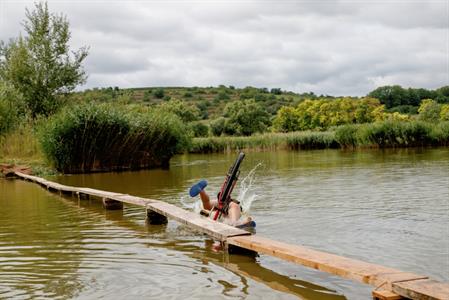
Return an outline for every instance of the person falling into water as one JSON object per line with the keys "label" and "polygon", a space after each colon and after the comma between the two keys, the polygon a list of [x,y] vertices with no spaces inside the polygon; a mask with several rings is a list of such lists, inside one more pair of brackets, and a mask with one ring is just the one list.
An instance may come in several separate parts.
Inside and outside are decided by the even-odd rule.
{"label": "person falling into water", "polygon": [[[221,216],[219,220],[220,221],[226,224],[237,227],[254,227],[255,225],[254,221],[250,217],[242,218],[242,209],[238,200],[232,198],[227,212],[222,212]],[[207,185],[207,180],[202,180],[197,183],[193,185],[190,189],[189,193],[191,197],[195,197],[199,194],[202,202],[203,208],[212,212],[213,213],[209,214],[213,216],[215,212],[218,208],[219,204],[217,199],[211,200],[208,194],[206,193],[205,188]]]}

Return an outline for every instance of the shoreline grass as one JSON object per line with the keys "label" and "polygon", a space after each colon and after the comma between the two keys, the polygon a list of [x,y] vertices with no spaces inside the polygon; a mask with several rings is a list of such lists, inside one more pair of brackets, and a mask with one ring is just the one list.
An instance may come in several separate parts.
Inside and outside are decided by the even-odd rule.
{"label": "shoreline grass", "polygon": [[33,174],[40,176],[53,175],[57,174],[57,172],[46,159],[40,147],[36,132],[32,123],[25,122],[12,131],[3,136],[0,137],[0,163],[22,166],[27,166],[31,167]]}
{"label": "shoreline grass", "polygon": [[386,121],[357,125],[345,125],[337,127],[332,130],[323,132],[305,131],[285,133],[269,133],[244,137],[233,137],[229,136],[219,137],[194,138],[191,146],[188,152],[193,153],[229,152],[237,150],[263,151],[283,149],[292,150],[332,149],[345,148],[393,148],[416,147],[443,146],[449,146],[449,122],[441,122],[437,124],[418,121]]}
{"label": "shoreline grass", "polygon": [[[307,131],[284,133],[268,133],[255,135],[247,137],[234,137],[230,136],[220,137],[194,138],[188,150],[189,153],[225,153],[239,150],[254,151],[299,150],[353,148],[393,148],[449,146],[449,122],[429,123],[417,121],[400,122],[396,120],[358,125],[346,125],[337,127],[332,130],[324,132]],[[48,175],[57,174],[56,170],[46,158],[40,146],[37,134],[36,124],[26,123],[0,138],[0,163],[4,163],[31,166],[34,174]]]}

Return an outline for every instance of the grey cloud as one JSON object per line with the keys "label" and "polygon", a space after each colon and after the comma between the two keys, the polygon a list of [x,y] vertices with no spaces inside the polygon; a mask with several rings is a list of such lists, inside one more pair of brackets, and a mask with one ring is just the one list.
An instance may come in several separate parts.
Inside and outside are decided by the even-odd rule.
{"label": "grey cloud", "polygon": [[[313,91],[318,94],[363,95],[381,84],[401,84],[405,86],[425,87],[432,88],[448,84],[447,69],[448,59],[447,54],[448,14],[446,1],[277,1],[197,1],[193,2],[167,1],[112,1],[76,2],[60,1],[49,1],[50,10],[67,14],[71,24],[73,48],[90,45],[90,54],[86,62],[86,68],[90,75],[86,87],[105,86],[133,87],[155,85],[164,86],[177,85],[205,86],[223,84],[243,87],[247,85],[284,88],[300,92]],[[0,21],[0,39],[15,35],[20,29],[20,21],[24,18],[23,3],[17,6],[11,1],[2,6],[1,16],[8,16]],[[32,8],[32,1],[25,3]]]}

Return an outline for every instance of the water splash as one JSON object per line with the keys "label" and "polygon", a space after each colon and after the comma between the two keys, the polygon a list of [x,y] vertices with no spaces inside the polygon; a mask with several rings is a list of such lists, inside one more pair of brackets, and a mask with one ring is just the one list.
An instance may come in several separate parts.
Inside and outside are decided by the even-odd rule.
{"label": "water splash", "polygon": [[185,200],[190,199],[190,198],[186,196],[182,196],[180,199],[180,201],[184,208],[190,209],[194,211],[193,212],[197,213],[201,213],[200,212],[202,208],[202,203],[200,199],[198,199],[194,202],[193,203],[189,203]]}
{"label": "water splash", "polygon": [[[262,165],[262,163],[258,163],[246,176],[246,177],[241,180],[239,186],[237,200],[239,201],[242,208],[242,215],[248,215],[252,204],[257,198],[259,196],[253,192],[253,183],[255,179],[256,169]],[[185,196],[180,197],[180,201],[184,208],[190,209],[199,214],[202,208],[202,203],[200,199],[198,199],[192,203],[188,203],[189,197]]]}
{"label": "water splash", "polygon": [[242,212],[244,215],[248,215],[251,207],[252,203],[257,199],[258,195],[254,193],[253,189],[253,183],[255,179],[256,169],[262,165],[262,163],[258,163],[247,175],[247,176],[240,181],[239,190],[238,194],[237,199],[240,203],[242,208]]}

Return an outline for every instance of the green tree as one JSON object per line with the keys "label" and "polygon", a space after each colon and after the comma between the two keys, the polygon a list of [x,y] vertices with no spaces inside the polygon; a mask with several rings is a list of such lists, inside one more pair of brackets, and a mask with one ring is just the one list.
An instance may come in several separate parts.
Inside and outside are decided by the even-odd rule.
{"label": "green tree", "polygon": [[440,118],[441,108],[441,104],[440,104],[435,101],[431,99],[427,99],[423,100],[418,110],[420,119],[426,121],[438,121]]}
{"label": "green tree", "polygon": [[224,132],[226,121],[227,120],[223,117],[219,117],[211,122],[210,125],[211,133],[215,136],[221,136]]}
{"label": "green tree", "polygon": [[435,100],[439,103],[449,103],[449,84],[448,86],[444,86],[440,88],[435,91],[436,95],[437,96],[433,99]]}
{"label": "green tree", "polygon": [[392,86],[385,86],[377,88],[368,94],[368,97],[376,98],[380,100],[381,104],[385,104],[386,108],[390,108],[401,105],[406,105],[410,104],[409,101],[409,92],[398,85]]}
{"label": "green tree", "polygon": [[206,125],[206,124],[199,122],[192,122],[189,127],[194,137],[204,137],[208,136],[209,132],[209,126]]}
{"label": "green tree", "polygon": [[234,134],[248,136],[254,133],[259,132],[264,132],[267,128],[270,123],[269,114],[264,110],[262,106],[257,103],[253,100],[247,100],[243,101],[238,101],[232,102],[226,105],[225,110],[225,115],[228,119],[226,123],[226,127],[225,131],[228,133],[234,132]]}
{"label": "green tree", "polygon": [[295,108],[294,107],[284,106],[279,109],[275,118],[273,121],[273,127],[275,131],[281,132],[285,132],[296,131],[300,129],[299,126],[299,117],[297,112]]}
{"label": "green tree", "polygon": [[82,67],[82,63],[88,54],[87,48],[83,47],[76,51],[71,51],[69,47],[70,34],[68,21],[65,16],[50,13],[46,3],[37,3],[33,11],[26,10],[26,18],[23,23],[26,35],[12,40],[7,44],[2,42],[0,46],[0,78],[9,83],[22,94],[25,102],[33,117],[39,114],[48,115],[52,113],[58,108],[60,101],[58,95],[67,93],[73,90],[76,86],[85,82],[86,75]]}
{"label": "green tree", "polygon": [[4,82],[0,82],[0,136],[5,133],[14,128],[14,127],[18,122],[19,115],[23,112],[23,103],[21,95],[12,87],[8,85]]}
{"label": "green tree", "polygon": [[157,88],[153,93],[153,94],[156,98],[160,99],[164,98],[165,94],[165,93],[163,88]]}
{"label": "green tree", "polygon": [[449,121],[449,104],[443,104],[442,106],[441,104],[440,120],[445,121]]}
{"label": "green tree", "polygon": [[161,108],[165,110],[173,113],[180,117],[181,120],[185,122],[189,122],[196,121],[199,119],[200,113],[199,109],[196,106],[188,104],[185,102],[180,100],[174,99],[175,100],[170,100],[161,104],[160,105]]}

